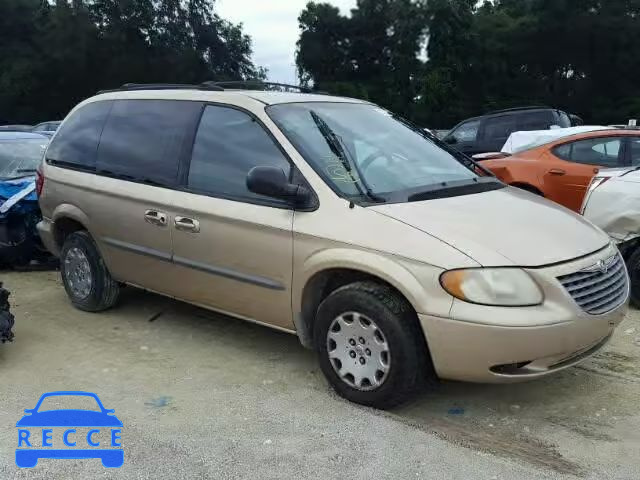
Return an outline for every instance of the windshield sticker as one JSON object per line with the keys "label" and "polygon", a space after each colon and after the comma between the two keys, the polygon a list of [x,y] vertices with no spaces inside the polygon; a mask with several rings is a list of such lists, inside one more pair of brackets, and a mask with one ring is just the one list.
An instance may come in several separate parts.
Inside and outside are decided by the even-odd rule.
{"label": "windshield sticker", "polygon": [[326,172],[330,179],[336,182],[347,183],[358,183],[359,180],[357,172],[354,170],[348,171],[342,163],[337,159],[332,160],[325,168]]}

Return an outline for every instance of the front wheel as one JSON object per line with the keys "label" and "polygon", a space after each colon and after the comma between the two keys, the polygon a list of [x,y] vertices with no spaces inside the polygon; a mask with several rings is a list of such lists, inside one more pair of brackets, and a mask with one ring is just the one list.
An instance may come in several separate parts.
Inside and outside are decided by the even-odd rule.
{"label": "front wheel", "polygon": [[317,314],[314,332],[314,338],[322,371],[338,394],[351,401],[376,408],[386,409],[402,403],[420,387],[422,378],[434,382],[436,378],[432,368],[424,337],[415,314],[408,302],[390,287],[372,282],[358,282],[340,288],[330,294],[320,305]]}
{"label": "front wheel", "polygon": [[86,311],[97,312],[110,308],[116,303],[119,293],[119,285],[111,276],[91,236],[85,231],[78,231],[70,234],[65,240],[60,254],[60,266],[63,284],[71,301],[76,308]]}

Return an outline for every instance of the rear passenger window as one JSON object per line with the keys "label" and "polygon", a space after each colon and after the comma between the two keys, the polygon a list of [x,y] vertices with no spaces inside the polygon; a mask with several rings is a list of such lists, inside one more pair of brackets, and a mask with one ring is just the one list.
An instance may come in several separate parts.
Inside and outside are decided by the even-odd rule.
{"label": "rear passenger window", "polygon": [[92,171],[95,169],[97,150],[100,136],[112,102],[108,101],[99,101],[85,105],[76,111],[69,117],[51,143],[47,151],[47,161],[61,166],[65,165]]}
{"label": "rear passenger window", "polygon": [[549,129],[552,124],[554,124],[552,112],[546,111],[542,111],[540,112],[530,112],[519,115],[518,128],[521,131],[544,130]]}
{"label": "rear passenger window", "polygon": [[188,178],[188,186],[191,190],[239,200],[259,200],[271,203],[286,203],[250,192],[246,185],[247,174],[254,166],[270,166],[281,167],[289,177],[291,165],[261,125],[249,115],[241,111],[227,107],[207,106],[203,114],[197,133],[194,145]]}
{"label": "rear passenger window", "polygon": [[119,100],[114,103],[100,141],[96,172],[128,180],[164,186],[171,186],[177,183],[178,166],[189,129],[201,108],[201,104],[197,102],[161,100]]}
{"label": "rear passenger window", "polygon": [[500,117],[496,117],[487,119],[484,126],[484,137],[487,139],[507,139],[512,132],[516,130],[515,116],[504,116]]}

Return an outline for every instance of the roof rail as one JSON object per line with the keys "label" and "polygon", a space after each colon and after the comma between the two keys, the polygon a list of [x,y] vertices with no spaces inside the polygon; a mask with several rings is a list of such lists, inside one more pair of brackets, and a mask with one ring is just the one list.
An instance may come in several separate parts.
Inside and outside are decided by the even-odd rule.
{"label": "roof rail", "polygon": [[511,112],[527,110],[542,109],[550,109],[557,110],[553,108],[546,106],[524,106],[522,107],[516,107],[491,111],[484,114],[485,115],[495,114],[500,113],[507,113]]}
{"label": "roof rail", "polygon": [[206,81],[199,84],[166,84],[162,83],[152,84],[127,83],[118,88],[98,91],[98,94],[123,91],[152,90],[172,90],[176,89],[195,90],[223,91],[229,89],[235,89],[287,91],[295,90],[301,93],[309,93],[324,94],[324,93],[308,87],[274,82],[265,82],[257,80],[249,80],[245,81]]}
{"label": "roof rail", "polygon": [[118,88],[98,91],[98,94],[122,91],[152,90],[172,90],[176,89],[193,90],[202,90],[223,91],[223,88],[208,84],[208,81],[203,84],[198,85],[188,84],[166,84],[162,83],[154,84],[149,84],[127,83]]}
{"label": "roof rail", "polygon": [[302,93],[319,93],[311,88],[297,85],[273,82],[266,82],[258,80],[247,80],[245,81],[207,81],[202,83],[201,85],[212,87],[218,87],[224,89],[244,89],[242,88],[258,90],[281,90],[285,91],[296,90]]}

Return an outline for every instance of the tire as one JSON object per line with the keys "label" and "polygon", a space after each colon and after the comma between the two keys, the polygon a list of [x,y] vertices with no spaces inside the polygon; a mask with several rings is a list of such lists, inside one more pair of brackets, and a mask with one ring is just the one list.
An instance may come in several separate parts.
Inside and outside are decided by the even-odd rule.
{"label": "tire", "polygon": [[630,279],[630,302],[633,307],[640,310],[640,247],[637,247],[627,259],[626,263]]}
{"label": "tire", "polygon": [[[85,231],[78,231],[67,236],[61,249],[60,262],[60,267],[62,279],[65,289],[73,305],[78,309],[90,312],[98,312],[111,308],[117,301],[119,294],[119,285],[111,276],[100,255],[95,243],[89,233]],[[83,271],[84,278],[89,278],[90,282],[83,291],[78,292],[78,287],[74,285],[74,276],[73,261],[83,256],[82,264],[86,266]]]}
{"label": "tire", "polygon": [[[390,287],[373,282],[366,281],[349,284],[332,292],[319,306],[314,327],[314,341],[321,369],[331,385],[339,395],[352,402],[381,409],[387,409],[403,403],[418,390],[437,382],[423,334],[414,311],[408,302]],[[352,327],[363,323],[372,322],[363,330],[368,337],[351,336]],[[364,380],[358,363],[364,368],[381,368]],[[344,355],[345,364],[342,370],[342,360],[336,361],[335,355]],[[387,353],[375,351],[380,345],[386,345]],[[380,358],[380,363],[363,363],[361,357],[367,362]],[[360,377],[346,373],[351,369]],[[371,345],[371,351],[364,349],[367,345]],[[361,339],[366,341],[361,346]]]}

